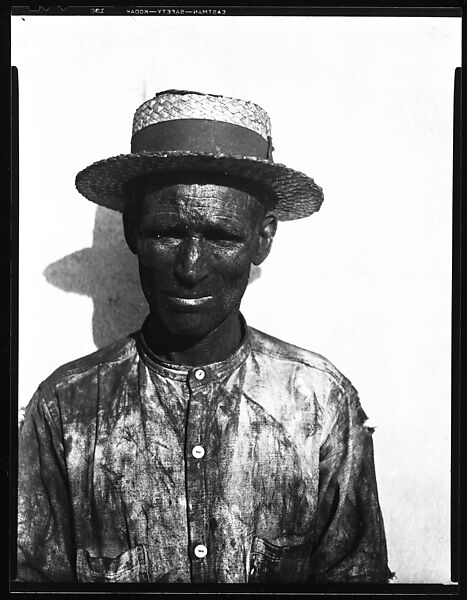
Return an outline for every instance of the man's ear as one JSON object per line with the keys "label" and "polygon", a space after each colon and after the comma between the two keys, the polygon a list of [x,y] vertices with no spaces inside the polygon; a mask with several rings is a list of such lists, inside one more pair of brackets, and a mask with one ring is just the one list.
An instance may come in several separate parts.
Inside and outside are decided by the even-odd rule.
{"label": "man's ear", "polygon": [[136,245],[135,238],[134,223],[129,211],[125,210],[123,213],[123,224],[124,234],[125,240],[129,248],[133,254],[136,254]]}
{"label": "man's ear", "polygon": [[253,265],[259,265],[265,260],[271,250],[273,239],[277,229],[277,218],[273,215],[269,214],[264,217],[258,233],[258,244],[256,254],[252,260]]}

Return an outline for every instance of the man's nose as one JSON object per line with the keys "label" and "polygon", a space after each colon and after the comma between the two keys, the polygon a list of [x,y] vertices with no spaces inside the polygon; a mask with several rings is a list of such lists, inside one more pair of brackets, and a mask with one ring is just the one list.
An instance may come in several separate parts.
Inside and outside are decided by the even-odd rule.
{"label": "man's nose", "polygon": [[190,285],[194,285],[203,279],[207,273],[208,259],[203,240],[199,238],[186,238],[180,245],[177,256],[175,268],[175,272],[181,282]]}

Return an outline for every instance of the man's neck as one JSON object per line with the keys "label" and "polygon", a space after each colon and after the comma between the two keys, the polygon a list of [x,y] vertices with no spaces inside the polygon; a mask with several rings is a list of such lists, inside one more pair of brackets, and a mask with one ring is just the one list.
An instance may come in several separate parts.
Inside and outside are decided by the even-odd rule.
{"label": "man's neck", "polygon": [[221,324],[202,338],[178,336],[169,333],[150,315],[144,330],[145,340],[151,351],[162,360],[175,364],[195,366],[217,362],[227,359],[239,346],[242,338],[242,326],[239,311],[234,311]]}

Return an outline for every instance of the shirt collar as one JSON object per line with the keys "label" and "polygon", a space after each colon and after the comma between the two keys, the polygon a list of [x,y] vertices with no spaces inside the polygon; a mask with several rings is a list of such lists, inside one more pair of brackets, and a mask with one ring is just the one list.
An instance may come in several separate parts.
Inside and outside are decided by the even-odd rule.
{"label": "shirt collar", "polygon": [[[135,336],[137,349],[143,361],[148,368],[162,376],[170,379],[182,381],[191,380],[192,383],[202,385],[214,379],[221,379],[227,376],[240,366],[246,359],[251,351],[251,342],[249,329],[243,316],[240,314],[242,329],[242,338],[240,343],[236,350],[225,360],[207,364],[194,366],[171,363],[163,360],[152,352],[147,343],[143,334],[145,323]],[[198,371],[203,371],[204,375],[200,380],[196,375]]]}

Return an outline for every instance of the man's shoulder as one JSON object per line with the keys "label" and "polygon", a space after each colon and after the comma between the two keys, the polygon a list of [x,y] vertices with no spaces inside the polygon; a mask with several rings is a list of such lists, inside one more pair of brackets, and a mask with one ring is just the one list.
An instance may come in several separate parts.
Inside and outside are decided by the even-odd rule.
{"label": "man's shoulder", "polygon": [[[367,418],[361,406],[357,391],[351,382],[332,362],[322,355],[287,342],[250,327],[250,338],[253,351],[257,357],[262,357],[266,360],[259,359],[260,369],[264,367],[267,371],[267,377],[274,386],[283,384],[286,391],[284,397],[289,403],[288,394],[293,389],[300,397],[313,397],[320,408],[321,419],[329,425],[323,427],[325,432],[337,415],[345,413],[351,405],[358,414],[363,423]],[[306,402],[303,406],[309,406]]]}
{"label": "man's shoulder", "polygon": [[100,368],[104,366],[110,369],[114,366],[117,367],[132,359],[136,352],[135,335],[129,335],[89,354],[73,360],[60,366],[42,382],[41,387],[52,386],[74,382],[79,379],[85,377],[92,377]]}
{"label": "man's shoulder", "polygon": [[321,375],[326,378],[331,380],[342,388],[346,388],[350,385],[350,381],[339,371],[331,361],[324,356],[318,353],[295,345],[277,338],[249,326],[252,346],[254,351],[269,357],[273,360],[286,361],[302,367],[305,371],[308,370]]}

